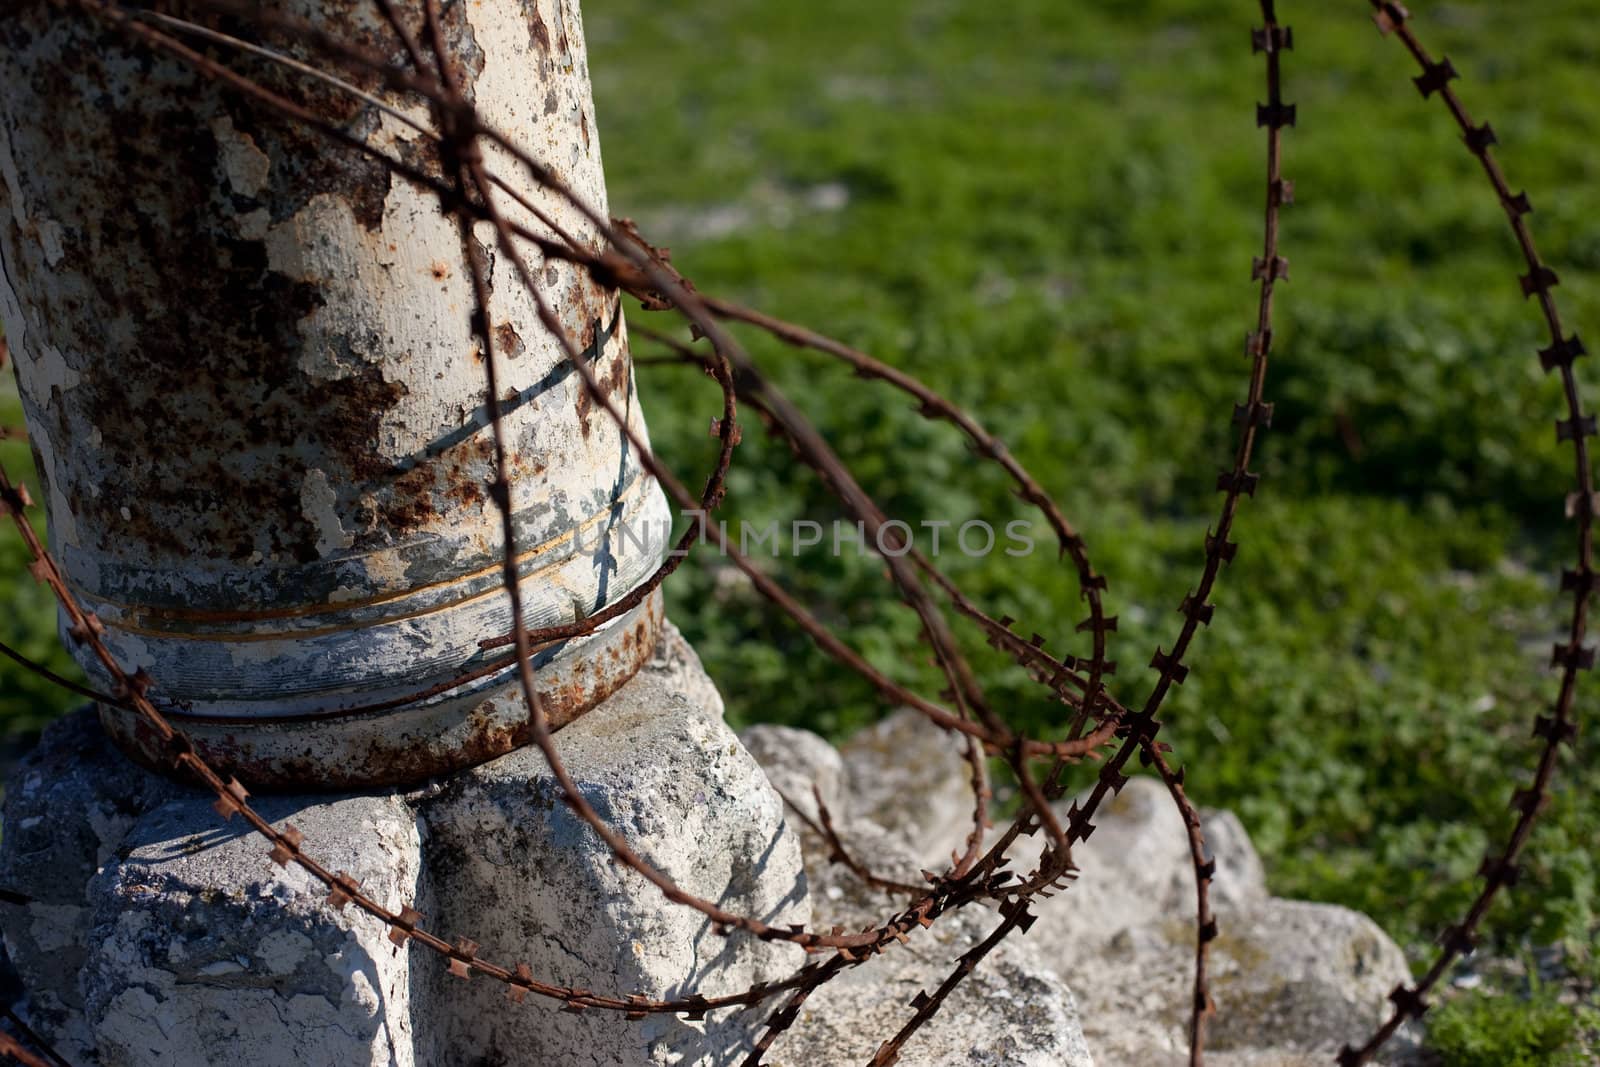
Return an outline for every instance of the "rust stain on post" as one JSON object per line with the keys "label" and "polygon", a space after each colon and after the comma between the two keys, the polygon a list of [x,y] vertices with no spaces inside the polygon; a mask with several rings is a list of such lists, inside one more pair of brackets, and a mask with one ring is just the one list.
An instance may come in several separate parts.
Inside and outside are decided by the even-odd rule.
{"label": "rust stain on post", "polygon": [[[479,638],[508,629],[497,516],[484,488],[492,473],[481,358],[469,330],[470,291],[455,226],[433,200],[374,162],[277,118],[232,90],[41,2],[25,4],[0,27],[0,306],[48,504],[52,541],[74,590],[105,624],[113,652],[161,681],[158,695],[210,750],[264,783],[298,787],[406,780],[489,757],[522,743],[508,673],[492,674],[418,705],[352,718],[343,709],[426,688],[480,664]],[[590,402],[502,256],[491,267],[524,596],[534,627],[594,614],[649,576],[665,543],[666,502],[617,427]],[[517,135],[557,176],[604,214],[606,203],[580,19],[556,0],[487,0],[446,8],[446,29],[484,119]],[[570,718],[624,680],[648,654],[660,608],[651,603],[597,633],[543,653],[554,718]],[[549,294],[565,326],[642,431],[618,297],[565,264],[548,264]],[[410,127],[339,91],[267,66],[255,75],[368,144],[425,169],[438,167],[432,145]],[[287,0],[280,9],[401,63],[405,59],[374,5]],[[569,234],[598,247],[593,226],[555,198],[535,189],[529,197]],[[549,26],[558,27],[564,63],[549,63]],[[138,749],[138,732],[106,714],[118,737]],[[490,150],[490,165],[506,176],[517,168]],[[409,22],[420,25],[420,4],[400,4]]]}

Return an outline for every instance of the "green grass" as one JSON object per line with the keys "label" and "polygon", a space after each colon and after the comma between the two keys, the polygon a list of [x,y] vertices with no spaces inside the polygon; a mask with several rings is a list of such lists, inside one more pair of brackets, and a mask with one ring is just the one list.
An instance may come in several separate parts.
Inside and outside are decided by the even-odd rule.
{"label": "green grass", "polygon": [[[60,673],[81,681],[82,675],[56,639],[54,602],[47,588],[34,582],[26,571],[29,558],[20,537],[8,522],[0,530],[0,602],[7,606],[0,614],[0,641]],[[83,701],[8,660],[0,657],[0,728],[4,733],[26,735],[38,730],[57,715]],[[43,500],[25,440],[0,439],[0,463],[14,479],[20,476],[35,500]],[[8,365],[0,375],[0,426],[21,427],[23,420],[14,378]],[[42,512],[35,510],[36,530],[44,534]]]}
{"label": "green grass", "polygon": [[[993,426],[1082,528],[1119,619],[1117,695],[1133,701],[1149,690],[1149,654],[1172,639],[1218,499],[1211,485],[1232,449],[1229,412],[1246,388],[1241,341],[1255,314],[1249,262],[1259,252],[1264,138],[1252,122],[1264,65],[1248,51],[1255,4],[1173,0],[1093,4],[711,0],[691,5],[588,0],[585,16],[613,213],[635,216],[700,286],[832,333],[918,374]],[[1166,731],[1201,803],[1238,810],[1263,851],[1275,891],[1364,908],[1422,961],[1428,940],[1468,901],[1476,862],[1509,825],[1506,802],[1535,759],[1528,725],[1555,693],[1545,661],[1565,619],[1554,576],[1572,560],[1572,529],[1560,516],[1571,461],[1554,439],[1559,389],[1537,371],[1540,319],[1516,289],[1520,264],[1496,203],[1441,107],[1418,98],[1403,48],[1377,35],[1360,0],[1279,5],[1297,35],[1284,75],[1301,122],[1286,135],[1286,172],[1299,187],[1282,236],[1294,280],[1283,289],[1269,392],[1278,413],[1256,463],[1264,478],[1235,529],[1241,555],[1221,579],[1215,622],[1195,644],[1192,676],[1168,704]],[[1564,282],[1558,292],[1570,324],[1589,334],[1600,324],[1600,97],[1593,90],[1600,24],[1586,0],[1545,0],[1534,13],[1496,2],[1414,2],[1420,32],[1456,62],[1473,113],[1493,120],[1514,187],[1531,190],[1540,245]],[[977,464],[951,430],[922,423],[899,397],[752,334],[755,358],[808,409],[890,513],[908,521],[1025,518],[999,473]],[[780,720],[839,736],[886,709],[713,562],[673,581],[669,607],[722,685],[735,721]],[[1530,845],[1522,887],[1491,915],[1499,946],[1595,941],[1600,760],[1585,734]],[[876,564],[814,555],[774,561],[786,585],[892,676],[934,689],[910,613],[895,604]],[[940,557],[981,603],[1080,653],[1072,628],[1085,615],[1071,574],[1044,546],[1028,559]],[[736,522],[836,517],[829,496],[752,425],[733,475],[727,513]],[[685,476],[706,468],[717,394],[700,376],[654,367],[640,373],[655,444]],[[1058,729],[1061,711],[968,633],[996,705],[1032,730]],[[0,713],[23,725],[65,704],[0,664]],[[48,607],[24,579],[4,595],[21,609],[3,625],[37,652],[50,642]],[[20,562],[10,540],[0,539],[6,583]],[[1597,689],[1585,678],[1579,711],[1591,720]]]}
{"label": "green grass", "polygon": [[1429,1016],[1428,1042],[1448,1067],[1578,1067],[1593,1062],[1582,1048],[1585,1031],[1594,1032],[1600,1025],[1600,1017],[1592,1007],[1578,1008],[1563,1002],[1549,989],[1536,984],[1522,995],[1476,992],[1460,996]]}
{"label": "green grass", "polygon": [[[612,0],[587,5],[586,22],[614,214],[634,215],[700,286],[830,332],[924,377],[992,425],[1081,525],[1119,617],[1117,694],[1135,700],[1148,690],[1150,652],[1173,637],[1218,500],[1211,483],[1231,452],[1230,408],[1246,388],[1241,341],[1254,316],[1249,260],[1259,253],[1263,138],[1253,123],[1263,64],[1248,51],[1254,5],[1153,0],[1114,6],[1027,2],[995,8],[896,0],[785,5],[725,0],[684,9]],[[1560,513],[1571,461],[1553,439],[1560,391],[1537,371],[1540,319],[1516,288],[1520,264],[1496,203],[1441,107],[1416,95],[1411,60],[1350,3],[1280,5],[1298,40],[1284,70],[1301,122],[1286,136],[1286,171],[1299,188],[1282,237],[1294,278],[1283,290],[1269,393],[1278,415],[1260,454],[1261,489],[1235,528],[1243,549],[1221,582],[1216,620],[1195,646],[1192,676],[1168,704],[1168,732],[1203,803],[1237,809],[1265,853],[1276,891],[1362,907],[1416,953],[1467,901],[1478,859],[1508,828],[1507,799],[1535,758],[1528,727],[1556,688],[1544,662],[1565,618],[1554,580],[1574,540]],[[1530,188],[1541,246],[1562,275],[1561,302],[1579,330],[1600,312],[1600,99],[1591,91],[1600,27],[1585,3],[1548,3],[1532,14],[1481,2],[1414,5],[1428,42],[1455,59],[1470,106],[1493,120],[1515,188]],[[998,473],[978,465],[951,431],[923,424],[900,398],[758,336],[745,336],[758,361],[805,405],[891,513],[907,520],[1024,517]],[[726,690],[736,720],[778,719],[838,735],[882,712],[869,691],[713,566],[675,583],[670,607]],[[1597,763],[1589,740],[1564,765],[1550,813],[1530,845],[1524,888],[1495,910],[1492,928],[1505,943],[1591,942],[1596,923]],[[785,582],[894,677],[930,686],[912,617],[889,597],[878,565],[814,556],[776,561]],[[1081,653],[1071,629],[1085,614],[1070,572],[1043,549],[1028,559],[942,557],[982,603]],[[749,522],[838,514],[808,475],[753,429],[733,477],[729,516]],[[684,473],[705,469],[716,394],[700,377],[651,368],[641,383],[656,444]],[[1059,708],[972,641],[998,706],[1038,730],[1060,723]],[[841,211],[806,208],[817,187],[849,192]]]}

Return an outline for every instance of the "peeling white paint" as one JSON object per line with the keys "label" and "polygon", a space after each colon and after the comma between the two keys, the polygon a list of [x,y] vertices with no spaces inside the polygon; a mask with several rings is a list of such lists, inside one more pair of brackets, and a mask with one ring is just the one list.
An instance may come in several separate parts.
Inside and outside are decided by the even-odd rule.
{"label": "peeling white paint", "polygon": [[[80,544],[80,537],[75,514],[71,504],[62,491],[56,478],[49,481],[49,516],[52,547]],[[30,434],[30,443],[37,451],[42,469],[52,471],[57,469],[57,458],[55,449],[47,434]],[[22,363],[19,359],[16,365],[20,381]]]}
{"label": "peeling white paint", "polygon": [[64,254],[63,242],[64,228],[55,220],[41,220],[37,227],[40,243],[45,255],[47,263],[52,267],[58,266]]}
{"label": "peeling white paint", "polygon": [[301,485],[300,495],[302,514],[318,531],[317,551],[325,558],[337,549],[348,548],[353,544],[354,536],[346,532],[337,513],[337,497],[325,470],[315,469],[308,472]]}
{"label": "peeling white paint", "polygon": [[217,144],[221,169],[236,194],[247,197],[257,197],[266,186],[270,174],[271,158],[258,148],[253,138],[236,130],[230,117],[222,116],[213,121],[210,127]]}
{"label": "peeling white paint", "polygon": [[49,410],[55,391],[65,392],[78,386],[82,379],[81,374],[70,366],[66,358],[58,348],[50,344],[40,344],[32,359],[17,360],[17,375],[20,389],[43,410]]}
{"label": "peeling white paint", "polygon": [[7,199],[20,224],[25,227],[29,222],[25,200],[22,192],[20,179],[15,162],[10,151],[9,137],[0,137],[0,180],[4,181],[8,195]]}
{"label": "peeling white paint", "polygon": [[126,632],[116,626],[116,620],[114,614],[103,609],[96,610],[96,614],[110,624],[106,636],[107,642],[125,668],[131,671],[140,665],[150,665],[153,661],[149,647],[139,635]]}

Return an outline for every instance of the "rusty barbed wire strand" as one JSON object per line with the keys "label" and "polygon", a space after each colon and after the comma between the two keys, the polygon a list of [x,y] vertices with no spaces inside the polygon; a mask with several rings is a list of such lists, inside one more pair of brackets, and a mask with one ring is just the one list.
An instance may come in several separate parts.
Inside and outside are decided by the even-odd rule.
{"label": "rusty barbed wire strand", "polygon": [[1028,909],[1028,901],[1019,899],[1001,904],[1002,921],[981,941],[959,957],[957,965],[931,994],[920,990],[909,1003],[914,1013],[894,1036],[882,1043],[869,1062],[869,1067],[890,1067],[897,1062],[904,1043],[940,1010],[948,997],[1006,937],[1016,930],[1026,931],[1037,918]]}
{"label": "rusty barbed wire strand", "polygon": [[1559,689],[1551,714],[1537,716],[1532,735],[1542,740],[1531,786],[1515,788],[1510,807],[1519,814],[1501,850],[1488,852],[1478,872],[1485,881],[1462,920],[1441,932],[1439,954],[1423,976],[1412,985],[1398,984],[1388,996],[1394,1008],[1382,1025],[1360,1046],[1345,1045],[1336,1057],[1340,1067],[1363,1065],[1410,1019],[1419,1019],[1428,1009],[1427,995],[1459,957],[1475,950],[1478,928],[1498,894],[1518,880],[1518,859],[1546,802],[1563,744],[1574,745],[1578,727],[1573,709],[1578,675],[1594,666],[1596,649],[1584,646],[1590,599],[1600,587],[1594,563],[1593,524],[1600,502],[1595,493],[1586,439],[1597,434],[1596,415],[1583,413],[1573,363],[1587,353],[1577,334],[1566,334],[1552,290],[1559,283],[1556,273],[1543,262],[1525,217],[1533,210],[1526,192],[1513,192],[1492,149],[1497,140],[1489,123],[1475,124],[1451,83],[1460,76],[1447,56],[1435,61],[1408,25],[1411,14],[1402,3],[1370,0],[1381,35],[1396,35],[1423,71],[1412,80],[1425,100],[1438,95],[1461,131],[1467,150],[1478,160],[1505,213],[1529,272],[1519,279],[1524,299],[1536,296],[1551,342],[1537,352],[1542,371],[1559,373],[1568,418],[1555,422],[1557,442],[1572,442],[1576,490],[1567,496],[1566,515],[1577,522],[1577,567],[1561,573],[1560,589],[1573,595],[1567,642],[1554,644],[1550,666],[1562,668]]}
{"label": "rusty barbed wire strand", "polygon": [[301,851],[302,835],[290,824],[279,832],[246,803],[247,792],[237,780],[225,783],[193,750],[184,736],[169,725],[144,695],[152,683],[142,670],[128,676],[101,642],[99,620],[80,609],[56,566],[43,549],[24,514],[29,505],[24,488],[13,487],[0,469],[0,502],[22,533],[25,543],[69,618],[74,638],[84,641],[168,747],[174,768],[192,772],[218,796],[216,807],[225,819],[237,813],[273,845],[271,858],[281,866],[293,862],[329,888],[328,902],[337,909],[351,903],[391,927],[390,937],[398,946],[412,940],[452,960],[452,973],[480,972],[510,984],[514,1000],[522,1000],[528,991],[564,1000],[569,1008],[601,1007],[623,1012],[631,1016],[663,1012],[681,1013],[694,1017],[713,1007],[746,1005],[802,983],[812,968],[805,968],[784,982],[752,988],[744,993],[716,998],[693,995],[672,1001],[651,1001],[635,995],[624,998],[596,996],[590,990],[555,986],[533,980],[525,964],[513,971],[494,965],[465,950],[465,939],[453,946],[420,926],[421,915],[408,906],[393,914],[361,892],[359,885],[342,872],[334,876]]}
{"label": "rusty barbed wire strand", "polygon": [[912,375],[884,363],[863,352],[811,330],[714,296],[707,296],[704,303],[716,316],[753,326],[790,345],[818,352],[848,364],[858,376],[884,382],[918,400],[918,413],[925,418],[943,420],[957,427],[969,439],[974,453],[999,465],[1016,484],[1016,495],[1042,513],[1056,537],[1061,553],[1070,557],[1078,573],[1080,595],[1089,603],[1089,618],[1076,626],[1078,632],[1089,630],[1093,644],[1081,710],[1069,737],[1077,737],[1087,716],[1093,713],[1102,687],[1102,676],[1115,673],[1115,664],[1106,662],[1107,634],[1117,629],[1117,618],[1104,615],[1103,596],[1108,582],[1091,565],[1085,541],[1064,515],[1057,503],[998,439],[973,418]]}
{"label": "rusty barbed wire strand", "polygon": [[0,1054],[9,1057],[23,1067],[53,1067],[50,1063],[31,1052],[14,1037],[0,1028]]}
{"label": "rusty barbed wire strand", "polygon": [[1156,717],[1172,688],[1183,683],[1190,669],[1182,662],[1199,628],[1211,622],[1215,606],[1208,601],[1222,568],[1234,558],[1238,545],[1228,539],[1242,497],[1253,496],[1259,475],[1248,470],[1258,435],[1270,426],[1272,407],[1263,397],[1272,339],[1273,299],[1277,281],[1288,279],[1288,261],[1278,253],[1280,208],[1292,201],[1293,186],[1281,173],[1282,129],[1295,124],[1296,108],[1282,100],[1281,53],[1293,46],[1293,31],[1277,22],[1274,0],[1259,0],[1265,26],[1252,31],[1252,50],[1265,54],[1268,103],[1256,105],[1256,125],[1267,130],[1267,152],[1263,255],[1252,262],[1252,279],[1260,283],[1256,329],[1246,334],[1245,351],[1252,361],[1246,402],[1235,405],[1233,419],[1241,428],[1232,466],[1218,474],[1215,484],[1224,497],[1215,531],[1208,528],[1204,541],[1205,561],[1197,588],[1184,597],[1178,610],[1185,620],[1169,653],[1158,646],[1149,665],[1157,672],[1157,683],[1138,713],[1131,716],[1117,728],[1124,744],[1107,760],[1083,805],[1074,804],[1070,819],[1073,838],[1081,839],[1094,829],[1091,820],[1107,793],[1118,793],[1127,779],[1121,771],[1136,750],[1154,740],[1162,724]]}
{"label": "rusty barbed wire strand", "polygon": [[1196,936],[1193,993],[1189,1030],[1191,1067],[1202,1067],[1207,1020],[1217,1011],[1209,990],[1208,963],[1210,943],[1218,937],[1218,924],[1210,906],[1209,887],[1216,873],[1216,864],[1205,843],[1200,815],[1185,792],[1185,768],[1174,769],[1166,759],[1161,747],[1152,742],[1144,744],[1140,753],[1141,762],[1155,768],[1183,819],[1187,846],[1195,879],[1196,905]]}
{"label": "rusty barbed wire strand", "polygon": [[[1288,262],[1278,252],[1279,212],[1293,197],[1293,185],[1281,176],[1281,130],[1296,123],[1296,108],[1282,100],[1281,52],[1293,48],[1292,29],[1278,24],[1274,0],[1259,0],[1264,26],[1252,31],[1252,51],[1266,54],[1267,104],[1257,104],[1257,126],[1267,128],[1267,166],[1262,256],[1252,264],[1252,277],[1260,283],[1256,329],[1247,335],[1245,348],[1252,361],[1247,402],[1235,406],[1234,421],[1242,426],[1233,467],[1218,475],[1217,486],[1225,495],[1215,534],[1208,530],[1205,540],[1206,560],[1198,588],[1184,597],[1179,609],[1185,622],[1169,654],[1158,647],[1150,664],[1158,673],[1157,683],[1138,715],[1118,725],[1125,744],[1105,763],[1084,803],[1074,802],[1069,813],[1070,839],[1081,840],[1093,830],[1092,818],[1107,793],[1118,793],[1127,780],[1121,769],[1136,749],[1153,762],[1162,758],[1155,737],[1162,724],[1155,717],[1172,686],[1181,685],[1189,669],[1181,662],[1200,625],[1209,625],[1215,608],[1207,601],[1222,566],[1233,558],[1238,546],[1227,539],[1242,495],[1253,496],[1258,475],[1248,470],[1257,434],[1270,426],[1272,407],[1263,398],[1268,358],[1271,350],[1274,283],[1288,277]],[[1196,953],[1195,996],[1191,1014],[1191,1065],[1203,1063],[1204,1018],[1209,1005],[1205,969],[1209,909],[1202,860],[1196,860],[1197,918],[1200,935]],[[1022,886],[1036,891],[1050,871],[1042,859],[1040,867]],[[1187,823],[1190,809],[1180,791],[1173,790],[1169,789]]]}
{"label": "rusty barbed wire strand", "polygon": [[814,990],[851,966],[851,961],[843,955],[835,955],[819,967],[813,981],[794,990],[781,1006],[765,1020],[765,1026],[742,1063],[742,1067],[759,1067],[766,1052],[770,1050],[776,1040],[794,1024],[804,1003]]}
{"label": "rusty barbed wire strand", "polygon": [[803,807],[781,789],[774,787],[780,798],[802,823],[823,841],[828,850],[828,862],[843,866],[866,885],[892,893],[909,893],[919,896],[926,892],[926,886],[900,882],[876,874],[847,848],[835,826],[819,786],[813,784],[812,791],[818,814],[816,818],[807,813]]}
{"label": "rusty barbed wire strand", "polygon": [[[73,1067],[68,1061],[11,1008],[7,1008],[4,1012],[5,1019],[20,1031],[21,1036],[40,1050],[48,1061],[56,1067]],[[0,1053],[16,1055],[15,1050],[0,1044]],[[25,1065],[39,1062],[21,1059]],[[0,1036],[5,1032],[0,1029]]]}

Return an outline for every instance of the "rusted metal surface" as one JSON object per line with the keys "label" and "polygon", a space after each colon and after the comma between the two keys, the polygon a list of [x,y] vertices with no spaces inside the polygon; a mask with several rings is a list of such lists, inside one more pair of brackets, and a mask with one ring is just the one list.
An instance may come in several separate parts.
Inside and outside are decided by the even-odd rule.
{"label": "rusted metal surface", "polygon": [[[310,791],[358,788],[421,780],[492,759],[529,743],[532,729],[525,705],[520,701],[511,664],[485,679],[391,709],[350,714],[322,710],[308,715],[227,717],[168,710],[167,715],[217,767],[260,790]],[[658,591],[642,605],[593,634],[537,650],[534,659],[541,698],[549,709],[552,729],[565,725],[616,691],[649,659],[661,626],[661,598]],[[100,717],[109,734],[143,765],[165,770],[165,745],[150,725],[128,709],[100,704]],[[338,752],[343,762],[336,776],[325,771],[329,752]]]}
{"label": "rusted metal surface", "polygon": [[[494,478],[480,345],[466,321],[472,298],[454,223],[428,194],[222,84],[118,34],[40,4],[24,6],[0,26],[0,267],[0,304],[48,506],[53,548],[76,595],[102,622],[113,654],[161,679],[152,696],[179,713],[228,720],[241,740],[251,719],[313,718],[451,678],[485,659],[476,641],[511,624],[499,577],[502,536],[486,486]],[[495,292],[503,415],[528,622],[541,628],[593,617],[655,570],[668,532],[665,501],[625,436],[594,404],[506,262],[490,262],[487,283]],[[548,0],[453,4],[441,20],[475,107],[516,130],[563,182],[603,209],[605,194],[580,22],[569,5]],[[550,262],[539,272],[543,294],[635,431],[643,432],[618,294],[570,263]],[[297,89],[300,105],[359,139],[438,171],[436,144],[379,108],[317,84]],[[279,10],[397,61],[404,55],[372,4],[296,1]],[[549,224],[518,208],[517,221],[598,248],[596,227],[547,193],[532,199]],[[340,779],[351,757],[329,725],[298,769],[306,786]],[[427,106],[391,95],[394,111],[425,124]],[[285,74],[265,64],[252,74],[281,89]],[[104,670],[82,655],[95,685],[110,685]],[[356,81],[382,97],[381,79],[370,73]],[[427,719],[453,737],[466,724]],[[480,683],[473,698],[493,702],[493,684]],[[556,32],[530,35],[529,19]]]}

